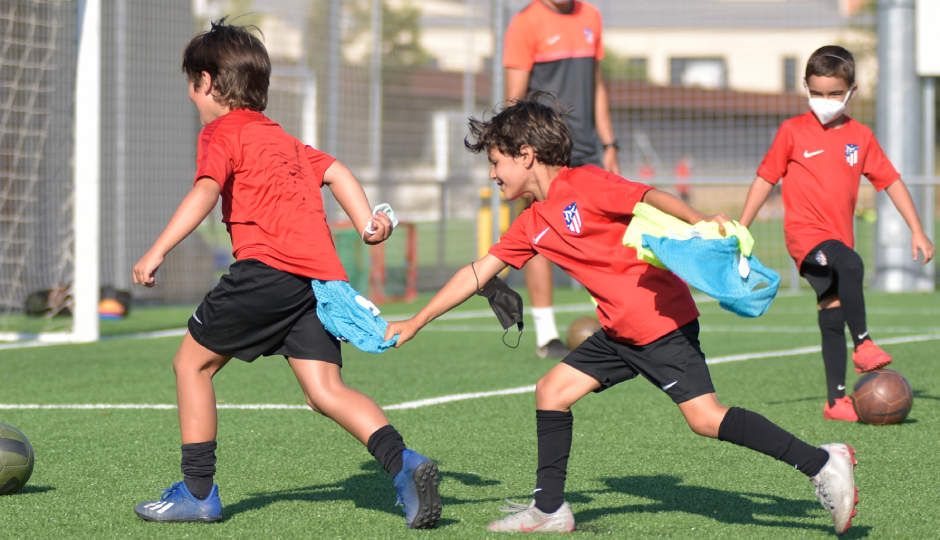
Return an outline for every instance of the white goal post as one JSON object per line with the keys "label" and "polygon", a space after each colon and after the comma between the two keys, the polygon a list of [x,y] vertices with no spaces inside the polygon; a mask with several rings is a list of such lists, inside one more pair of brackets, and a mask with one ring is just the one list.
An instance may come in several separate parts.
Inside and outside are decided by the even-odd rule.
{"label": "white goal post", "polygon": [[[2,288],[0,341],[51,343],[96,341],[99,337],[98,304],[99,299],[100,157],[101,36],[102,8],[100,0],[82,0],[72,3],[14,0],[0,8],[0,20],[4,34],[0,46],[4,108],[0,131],[3,140],[2,175],[0,182],[0,282]],[[65,317],[48,317],[43,321],[27,320],[26,298],[37,289],[51,290],[61,301],[57,310],[72,314]],[[71,39],[72,30],[77,38],[77,49]]]}

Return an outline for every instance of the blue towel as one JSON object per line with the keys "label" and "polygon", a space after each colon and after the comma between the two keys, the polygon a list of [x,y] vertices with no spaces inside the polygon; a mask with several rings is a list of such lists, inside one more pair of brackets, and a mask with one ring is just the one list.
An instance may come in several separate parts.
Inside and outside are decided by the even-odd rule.
{"label": "blue towel", "polygon": [[666,267],[689,284],[718,300],[721,307],[742,316],[757,317],[766,312],[779,289],[780,277],[775,271],[766,267],[754,256],[743,257],[740,252],[738,238],[733,237],[716,239],[693,238],[681,240],[642,234],[642,245],[651,250]]}
{"label": "blue towel", "polygon": [[327,331],[339,339],[351,343],[361,350],[372,353],[380,353],[395,345],[399,337],[395,336],[388,340],[383,339],[388,323],[379,316],[379,310],[375,305],[350,286],[348,282],[339,280],[312,280],[312,288],[317,301],[317,315]]}

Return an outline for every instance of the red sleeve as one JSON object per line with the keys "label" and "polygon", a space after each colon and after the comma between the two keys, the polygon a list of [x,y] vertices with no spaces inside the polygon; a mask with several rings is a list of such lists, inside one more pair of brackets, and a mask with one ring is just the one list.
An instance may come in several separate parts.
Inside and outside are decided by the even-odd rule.
{"label": "red sleeve", "polygon": [[783,123],[778,130],[773,142],[757,171],[757,175],[772,184],[776,184],[786,173],[790,155],[792,152],[793,141],[791,133],[787,123]]}
{"label": "red sleeve", "polygon": [[535,50],[534,32],[530,30],[523,13],[519,13],[512,18],[504,35],[503,68],[513,68],[531,72],[534,62]]}
{"label": "red sleeve", "polygon": [[895,168],[884,152],[874,135],[872,133],[862,172],[878,192],[885,189],[900,178],[900,174]]}
{"label": "red sleeve", "polygon": [[516,269],[520,269],[536,253],[529,240],[526,224],[531,216],[531,209],[526,209],[514,220],[507,231],[502,235],[497,243],[490,248],[489,253]]}
{"label": "red sleeve", "polygon": [[654,188],[651,186],[611,175],[606,175],[605,181],[599,182],[597,188],[585,191],[592,205],[611,220],[618,220],[632,215],[636,204],[641,201],[646,193]]}
{"label": "red sleeve", "polygon": [[314,176],[318,187],[322,187],[325,173],[328,168],[337,160],[331,155],[316,149],[310,146],[305,146],[305,154],[307,159],[313,170]]}
{"label": "red sleeve", "polygon": [[219,184],[220,188],[224,188],[226,184],[233,175],[235,157],[230,142],[218,128],[218,124],[202,128],[197,145],[197,153],[196,172],[193,183],[204,177],[209,177]]}

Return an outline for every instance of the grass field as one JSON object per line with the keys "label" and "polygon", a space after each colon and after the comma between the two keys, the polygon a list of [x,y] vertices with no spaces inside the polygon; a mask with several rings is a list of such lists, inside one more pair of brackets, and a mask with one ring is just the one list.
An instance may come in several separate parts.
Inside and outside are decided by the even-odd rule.
{"label": "grass field", "polygon": [[[0,349],[0,421],[19,426],[30,438],[37,456],[34,474],[24,492],[0,498],[0,538],[269,538],[482,537],[504,498],[526,501],[534,480],[535,447],[533,395],[527,391],[422,405],[414,400],[527,387],[553,364],[533,357],[532,333],[527,331],[518,350],[504,348],[496,321],[482,298],[473,298],[451,316],[432,323],[412,344],[377,357],[346,348],[344,375],[349,383],[375,397],[411,446],[440,461],[444,515],[437,530],[406,531],[389,480],[360,445],[329,420],[302,408],[302,394],[283,360],[268,357],[250,365],[234,360],[215,380],[221,414],[218,476],[227,520],[211,525],[144,523],[132,513],[135,502],[154,497],[179,476],[178,432],[170,360],[180,337],[144,337],[134,332],[182,326],[192,307],[136,310],[128,320],[104,322],[105,340],[87,345]],[[823,372],[818,352],[799,352],[819,344],[811,295],[780,296],[766,316],[752,321],[738,318],[702,301],[703,349],[713,362],[712,375],[722,402],[755,409],[811,443],[847,441],[858,450],[859,513],[846,537],[936,538],[940,492],[936,488],[935,450],[940,439],[940,379],[935,352],[940,336],[940,294],[867,294],[871,333],[896,357],[894,367],[909,379],[916,394],[914,409],[905,423],[893,426],[846,425],[822,420]],[[692,435],[670,400],[645,380],[635,380],[585,399],[574,408],[576,422],[568,485],[580,536],[750,538],[821,537],[832,534],[830,517],[817,504],[809,481],[786,465],[742,448]],[[590,311],[585,296],[577,291],[559,291],[560,325]],[[413,312],[418,305],[387,305],[384,312],[390,319]],[[285,407],[269,409],[236,408],[248,404],[281,404]],[[65,408],[95,404],[98,408]]]}

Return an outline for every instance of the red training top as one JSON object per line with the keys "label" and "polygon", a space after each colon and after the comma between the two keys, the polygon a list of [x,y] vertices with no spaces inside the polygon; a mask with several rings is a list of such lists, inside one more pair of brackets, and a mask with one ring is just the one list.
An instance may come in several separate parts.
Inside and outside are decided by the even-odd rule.
{"label": "red training top", "polygon": [[608,336],[630,344],[645,345],[696,319],[698,312],[687,285],[671,272],[650,265],[637,259],[635,249],[623,245],[622,238],[632,218],[633,208],[652,187],[631,181],[591,165],[564,169],[552,180],[546,200],[534,202],[515,219],[509,229],[490,250],[490,254],[518,269],[535,254],[539,253],[558,265],[584,286],[596,301],[599,320]]}
{"label": "red training top", "polygon": [[865,175],[878,192],[885,189],[900,177],[868,127],[848,117],[846,122],[836,127],[824,127],[811,111],[784,121],[757,172],[758,176],[773,184],[783,178],[782,193],[785,212],[784,229],[787,248],[798,268],[812,248],[827,240],[838,240],[850,247],[854,246],[853,217],[857,199],[861,175]]}
{"label": "red training top", "polygon": [[336,160],[332,156],[304,145],[260,112],[238,108],[204,126],[199,136],[195,181],[207,176],[220,185],[222,200],[222,216],[232,240],[232,251],[236,260],[255,259],[277,269],[306,277],[328,280],[348,280],[335,249],[325,214],[320,190],[326,169]]}

